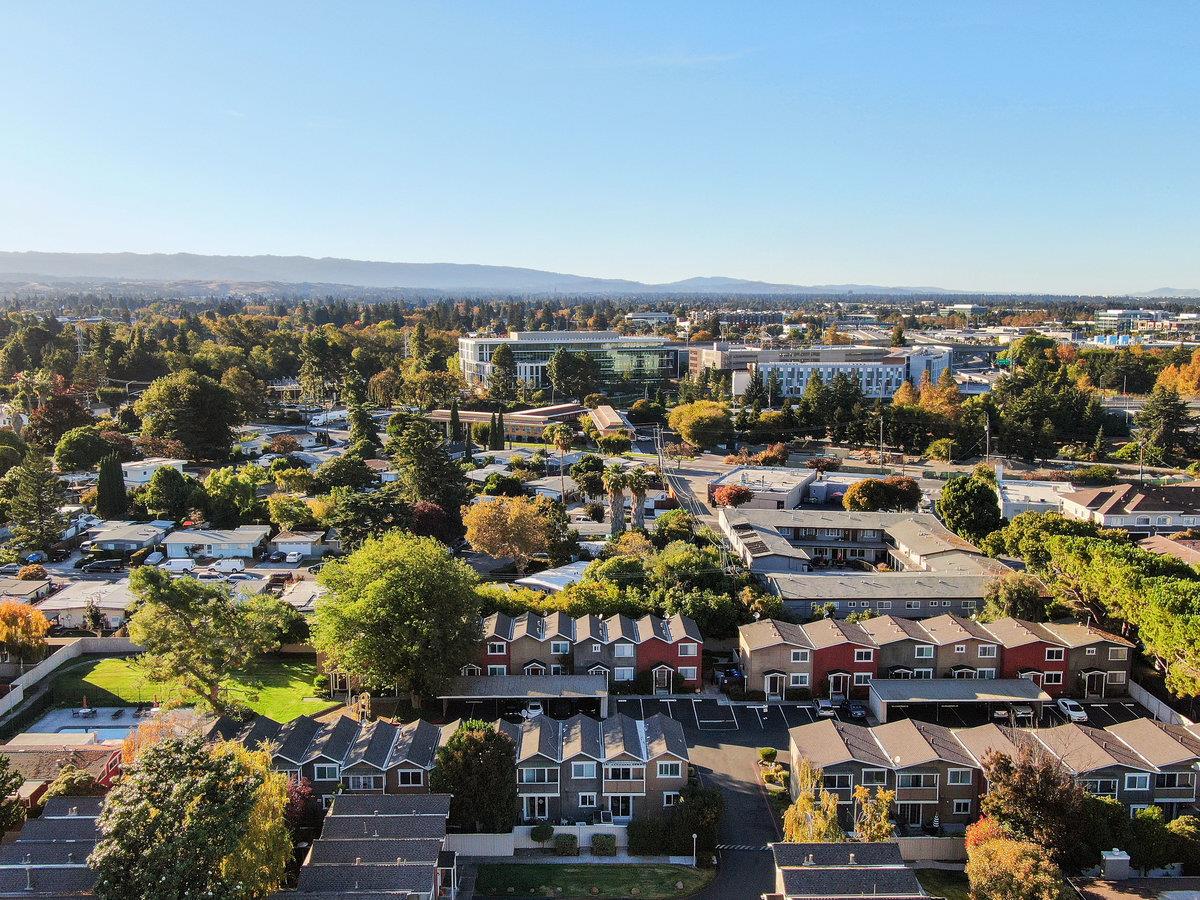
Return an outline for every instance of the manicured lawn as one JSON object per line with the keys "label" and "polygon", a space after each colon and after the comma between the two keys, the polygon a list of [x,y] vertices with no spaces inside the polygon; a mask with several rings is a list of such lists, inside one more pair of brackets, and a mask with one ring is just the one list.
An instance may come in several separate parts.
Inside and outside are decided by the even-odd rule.
{"label": "manicured lawn", "polygon": [[[51,689],[54,705],[78,705],[85,696],[91,706],[133,705],[142,702],[187,702],[193,698],[181,684],[153,681],[138,667],[136,657],[127,659],[102,659],[64,672],[56,678]],[[232,698],[244,703],[256,712],[279,721],[288,721],[306,713],[316,715],[338,704],[313,697],[312,681],[316,673],[315,661],[309,658],[270,657],[260,661],[246,673],[230,678],[226,684]]]}
{"label": "manicured lawn", "polygon": [[929,894],[935,897],[942,897],[948,900],[969,900],[969,887],[967,878],[964,872],[934,869],[918,869],[916,873],[921,884]]}
{"label": "manicured lawn", "polygon": [[[698,891],[707,884],[712,875],[711,870],[669,865],[589,864],[485,864],[480,866],[476,888],[477,894],[503,896],[512,888],[514,895],[560,897],[565,899],[594,897],[625,898],[632,896],[629,889],[637,887],[639,898],[662,898],[685,897]],[[676,882],[683,882],[683,890],[676,890]],[[598,893],[592,893],[592,887],[600,888]]]}

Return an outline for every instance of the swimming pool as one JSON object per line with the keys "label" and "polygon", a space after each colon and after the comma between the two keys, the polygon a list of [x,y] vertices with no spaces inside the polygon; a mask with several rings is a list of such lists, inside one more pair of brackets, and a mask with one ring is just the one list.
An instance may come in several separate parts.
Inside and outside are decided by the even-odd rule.
{"label": "swimming pool", "polygon": [[100,740],[123,740],[136,726],[132,725],[126,726],[84,726],[67,726],[58,728],[56,733],[65,733],[78,734],[95,733]]}

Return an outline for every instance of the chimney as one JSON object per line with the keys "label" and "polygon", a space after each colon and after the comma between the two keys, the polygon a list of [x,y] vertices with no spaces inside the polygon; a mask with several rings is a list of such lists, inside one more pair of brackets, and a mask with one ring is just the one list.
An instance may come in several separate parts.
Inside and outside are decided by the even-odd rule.
{"label": "chimney", "polygon": [[67,857],[67,864],[74,864],[74,852],[68,852]]}
{"label": "chimney", "polygon": [[71,816],[78,816],[78,807],[73,806],[69,808],[68,815]]}
{"label": "chimney", "polygon": [[362,857],[356,857],[354,861],[355,866],[356,865],[362,865],[363,862]]}
{"label": "chimney", "polygon": [[808,866],[815,865],[815,861],[814,854],[810,853],[804,858],[803,865]]}
{"label": "chimney", "polygon": [[849,855],[848,863],[852,866],[857,864],[856,859],[855,853],[851,852]]}

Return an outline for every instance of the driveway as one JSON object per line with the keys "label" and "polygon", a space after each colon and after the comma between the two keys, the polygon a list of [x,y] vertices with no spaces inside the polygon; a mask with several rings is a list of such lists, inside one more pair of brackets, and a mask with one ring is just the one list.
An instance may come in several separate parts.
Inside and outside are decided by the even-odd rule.
{"label": "driveway", "polygon": [[772,855],[765,845],[782,840],[777,820],[757,776],[758,746],[773,746],[787,754],[787,731],[781,716],[778,723],[766,723],[753,716],[743,724],[743,713],[751,712],[745,707],[737,708],[738,724],[733,726],[698,700],[692,716],[680,716],[688,740],[691,759],[705,784],[721,790],[726,803],[719,835],[720,867],[716,878],[708,888],[696,896],[705,900],[722,900],[735,897],[756,897],[773,890],[775,876]]}

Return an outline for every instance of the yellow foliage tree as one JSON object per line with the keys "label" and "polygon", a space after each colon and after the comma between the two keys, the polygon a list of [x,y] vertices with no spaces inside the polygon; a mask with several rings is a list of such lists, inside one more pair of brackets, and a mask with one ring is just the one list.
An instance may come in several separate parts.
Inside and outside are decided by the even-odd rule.
{"label": "yellow foliage tree", "polygon": [[857,805],[855,828],[859,840],[867,842],[885,841],[891,838],[894,828],[890,815],[891,807],[896,795],[894,790],[877,787],[874,796],[866,785],[859,784],[855,787],[853,795]]}
{"label": "yellow foliage tree", "polygon": [[1180,395],[1191,397],[1200,396],[1200,349],[1193,352],[1190,362],[1185,364],[1173,364],[1166,367],[1161,371],[1156,381],[1156,387],[1163,387],[1174,388]]}
{"label": "yellow foliage tree", "polygon": [[470,505],[463,517],[467,540],[473,548],[496,558],[511,557],[519,573],[523,573],[532,557],[538,554],[547,552],[550,543],[549,524],[539,508],[532,500],[524,497],[500,497]]}
{"label": "yellow foliage tree", "polygon": [[272,770],[270,754],[263,750],[251,750],[237,741],[222,741],[213,748],[214,756],[229,755],[235,758],[242,769],[256,773],[260,781],[241,839],[236,849],[222,861],[222,873],[230,883],[238,883],[246,888],[245,897],[262,897],[272,894],[281,887],[285,871],[294,850],[284,815],[287,804],[287,776]]}
{"label": "yellow foliage tree", "polygon": [[900,406],[908,406],[918,404],[918,395],[911,382],[906,378],[894,394],[892,400],[893,405]]}
{"label": "yellow foliage tree", "polygon": [[973,847],[968,852],[966,873],[969,880],[972,900],[1060,900],[1063,889],[1062,873],[1042,847],[1035,843],[998,837]]}
{"label": "yellow foliage tree", "polygon": [[28,604],[13,600],[0,601],[0,642],[9,654],[24,659],[43,649],[45,645],[45,636],[49,628],[49,623],[44,614],[40,611]]}
{"label": "yellow foliage tree", "polygon": [[810,842],[833,843],[847,842],[848,838],[838,821],[838,797],[823,789],[823,773],[821,769],[813,767],[807,759],[802,758],[794,774],[796,798],[784,815],[784,837],[787,842]]}

